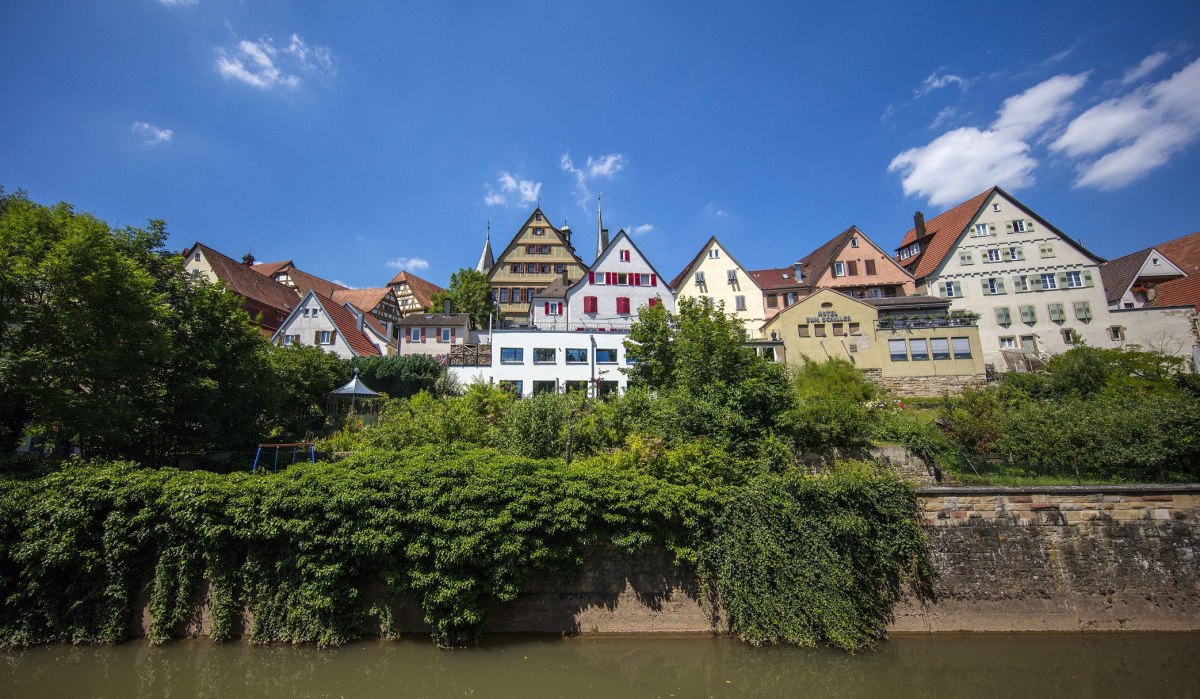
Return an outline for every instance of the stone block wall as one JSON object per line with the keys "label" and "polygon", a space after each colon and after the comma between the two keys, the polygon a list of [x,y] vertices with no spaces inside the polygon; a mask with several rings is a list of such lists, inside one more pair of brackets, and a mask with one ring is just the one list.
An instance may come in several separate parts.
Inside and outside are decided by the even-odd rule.
{"label": "stone block wall", "polygon": [[959,376],[942,376],[882,377],[878,382],[881,386],[895,395],[913,397],[939,397],[946,393],[953,395],[960,395],[966,387],[982,386],[985,382],[984,376],[966,375]]}

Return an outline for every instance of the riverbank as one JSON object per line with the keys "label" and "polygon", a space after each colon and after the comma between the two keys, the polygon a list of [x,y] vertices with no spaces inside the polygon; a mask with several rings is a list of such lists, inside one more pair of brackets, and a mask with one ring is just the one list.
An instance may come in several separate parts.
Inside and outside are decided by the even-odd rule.
{"label": "riverbank", "polygon": [[[891,633],[1139,631],[1200,631],[1200,485],[1159,486],[927,487],[919,489],[922,522],[937,572],[932,600],[907,596],[895,607]],[[705,591],[690,571],[676,566],[665,550],[653,548],[628,556],[611,549],[594,548],[576,576],[537,575],[514,601],[489,607],[485,633],[594,634],[663,634],[727,632],[718,601]],[[393,630],[416,635],[430,634],[416,606],[399,603],[390,608]],[[202,604],[189,634],[207,635],[207,612]],[[145,611],[134,634],[148,632],[152,617]],[[368,636],[381,629],[363,629]]]}

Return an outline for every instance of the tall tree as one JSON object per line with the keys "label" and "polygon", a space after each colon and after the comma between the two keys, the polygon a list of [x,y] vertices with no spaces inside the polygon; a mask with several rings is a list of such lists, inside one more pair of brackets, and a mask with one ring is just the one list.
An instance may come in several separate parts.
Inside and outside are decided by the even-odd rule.
{"label": "tall tree", "polygon": [[450,284],[446,291],[434,294],[429,311],[441,312],[445,300],[450,300],[453,313],[469,313],[475,329],[487,327],[489,316],[498,316],[498,312],[486,274],[470,268],[462,268],[451,275]]}

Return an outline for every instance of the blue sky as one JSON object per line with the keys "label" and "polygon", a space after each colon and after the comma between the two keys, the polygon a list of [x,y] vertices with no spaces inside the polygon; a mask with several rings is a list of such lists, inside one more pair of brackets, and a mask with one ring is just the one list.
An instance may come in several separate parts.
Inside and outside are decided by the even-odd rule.
{"label": "blue sky", "polygon": [[585,261],[592,261],[596,194],[602,191],[607,226],[628,228],[662,273],[672,277],[714,233],[749,267],[785,266],[853,223],[886,248],[895,247],[918,209],[931,216],[997,183],[1102,256],[1113,257],[1200,229],[1200,3],[837,3],[837,7],[803,7],[800,3],[614,2],[417,3],[136,0],[9,3],[0,12],[0,184],[47,203],[66,200],[115,224],[143,225],[150,218],[165,218],[176,250],[198,239],[237,258],[249,249],[261,260],[290,258],[307,271],[354,286],[381,286],[402,267],[442,284],[454,269],[475,264],[489,218],[497,247],[505,244],[539,200],[552,221],[570,221]]}

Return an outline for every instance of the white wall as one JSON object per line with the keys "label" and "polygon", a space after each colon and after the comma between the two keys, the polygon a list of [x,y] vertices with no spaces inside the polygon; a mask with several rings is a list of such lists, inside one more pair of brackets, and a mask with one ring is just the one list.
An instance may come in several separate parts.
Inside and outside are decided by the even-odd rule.
{"label": "white wall", "polygon": [[[495,330],[492,334],[492,363],[490,367],[450,367],[449,370],[463,386],[475,382],[498,383],[505,381],[520,381],[522,396],[532,395],[534,381],[555,381],[557,392],[564,392],[566,381],[589,381],[594,378],[617,382],[620,391],[624,393],[629,381],[621,369],[627,367],[624,342],[628,335],[624,332],[584,332],[517,329],[513,330]],[[616,361],[611,363],[597,363],[595,349],[615,349]],[[534,362],[534,349],[554,349],[554,362]],[[584,350],[586,361],[579,363],[567,363],[566,349]],[[505,348],[521,350],[522,355],[520,363],[501,361]]]}
{"label": "white wall", "polygon": [[[335,354],[344,359],[354,358],[354,354],[316,299],[309,294],[278,330],[277,335],[281,344],[285,335],[299,335],[299,345],[315,346]],[[315,341],[316,332],[323,330],[333,331],[333,343],[326,345],[317,345]]]}
{"label": "white wall", "polygon": [[1191,370],[1196,371],[1196,367],[1190,366],[1197,340],[1194,333],[1196,314],[1194,307],[1183,306],[1179,307],[1150,307],[1113,310],[1109,312],[1109,327],[1120,327],[1124,340],[1115,340],[1110,336],[1107,343],[1096,346],[1105,347],[1126,347],[1136,344],[1140,349],[1160,352],[1185,358]]}

